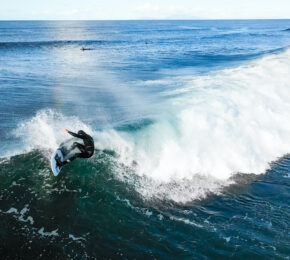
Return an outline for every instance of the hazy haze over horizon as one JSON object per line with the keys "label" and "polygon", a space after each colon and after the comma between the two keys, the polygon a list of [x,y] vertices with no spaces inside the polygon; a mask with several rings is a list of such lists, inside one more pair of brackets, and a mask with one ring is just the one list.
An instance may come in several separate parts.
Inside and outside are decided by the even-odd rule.
{"label": "hazy haze over horizon", "polygon": [[176,0],[159,0],[155,1],[131,0],[118,1],[114,0],[102,1],[86,0],[84,3],[76,0],[61,0],[63,1],[52,0],[48,2],[41,2],[34,0],[28,0],[24,2],[19,0],[12,0],[1,4],[0,13],[0,20],[119,20],[142,19],[290,19],[290,1],[286,0],[279,0],[275,1],[269,0],[244,0],[243,2],[236,0],[222,0],[218,1],[214,0],[195,1],[185,0],[180,1]]}

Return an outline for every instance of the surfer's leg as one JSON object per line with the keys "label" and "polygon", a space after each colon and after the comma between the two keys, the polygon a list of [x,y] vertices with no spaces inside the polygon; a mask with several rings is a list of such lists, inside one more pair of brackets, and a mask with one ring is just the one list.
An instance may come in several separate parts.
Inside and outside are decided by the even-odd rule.
{"label": "surfer's leg", "polygon": [[82,153],[86,151],[85,146],[77,142],[74,142],[69,150],[70,151],[71,151],[76,148],[78,148],[81,152]]}
{"label": "surfer's leg", "polygon": [[74,142],[69,151],[72,151],[73,149],[78,148],[81,152],[82,153],[77,153],[74,155],[69,159],[60,163],[59,164],[60,168],[61,167],[70,162],[76,159],[77,158],[86,158],[90,157],[88,156],[84,145],[80,144],[81,143]]}
{"label": "surfer's leg", "polygon": [[70,162],[74,160],[79,157],[80,154],[81,156],[81,153],[78,153],[76,154],[69,159],[65,161],[61,162],[60,167],[61,165],[61,167]]}
{"label": "surfer's leg", "polygon": [[87,158],[86,153],[87,155],[86,151],[85,146],[79,143],[75,142],[74,142],[69,151],[69,152],[76,148],[78,148],[81,152],[82,153],[77,153],[74,155],[69,159],[65,161],[59,163],[60,168],[61,167],[74,160],[77,158]]}

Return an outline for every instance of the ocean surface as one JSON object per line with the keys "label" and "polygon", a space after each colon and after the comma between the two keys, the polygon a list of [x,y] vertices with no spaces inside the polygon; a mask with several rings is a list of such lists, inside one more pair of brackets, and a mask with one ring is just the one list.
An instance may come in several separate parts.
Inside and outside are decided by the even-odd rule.
{"label": "ocean surface", "polygon": [[[229,20],[225,21],[0,21],[0,259],[290,259],[290,253],[290,120],[290,29],[290,20]],[[59,144],[71,137],[60,130],[64,127],[74,132],[82,129],[92,135],[95,141],[95,155],[89,159],[78,159],[65,166],[58,177],[54,177],[50,168],[50,157]]]}

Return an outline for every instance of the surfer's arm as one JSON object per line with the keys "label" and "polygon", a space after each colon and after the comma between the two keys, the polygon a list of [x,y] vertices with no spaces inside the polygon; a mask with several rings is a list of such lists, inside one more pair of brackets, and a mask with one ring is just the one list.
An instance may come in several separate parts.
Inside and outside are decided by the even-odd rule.
{"label": "surfer's arm", "polygon": [[83,136],[75,133],[68,130],[67,133],[68,133],[73,136],[79,138],[83,139]]}
{"label": "surfer's arm", "polygon": [[64,131],[68,133],[74,137],[81,138],[79,139],[84,139],[86,138],[82,135],[72,132],[65,128],[63,128],[63,132]]}

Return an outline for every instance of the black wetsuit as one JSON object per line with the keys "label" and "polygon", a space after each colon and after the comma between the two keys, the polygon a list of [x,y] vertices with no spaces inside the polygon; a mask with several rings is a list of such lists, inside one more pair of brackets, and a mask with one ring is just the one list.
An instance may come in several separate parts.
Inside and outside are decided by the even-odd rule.
{"label": "black wetsuit", "polygon": [[60,166],[62,166],[72,161],[77,158],[89,158],[93,156],[94,152],[94,142],[92,137],[84,132],[85,131],[80,130],[77,134],[70,131],[68,131],[69,134],[73,136],[78,138],[83,139],[84,145],[81,144],[77,142],[74,142],[70,149],[70,151],[76,148],[78,148],[81,152],[82,153],[77,153],[72,157],[69,159],[65,161],[60,163]]}

